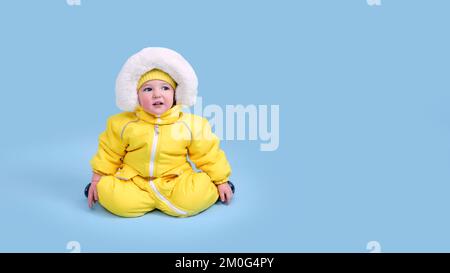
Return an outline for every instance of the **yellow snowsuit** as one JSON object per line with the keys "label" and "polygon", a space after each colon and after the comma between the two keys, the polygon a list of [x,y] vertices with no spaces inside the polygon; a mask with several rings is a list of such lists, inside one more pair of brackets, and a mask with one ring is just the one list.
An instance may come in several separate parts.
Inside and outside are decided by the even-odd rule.
{"label": "yellow snowsuit", "polygon": [[[211,128],[207,120],[199,116],[181,112],[181,106],[176,105],[159,117],[154,116],[144,111],[141,107],[137,107],[135,112],[122,112],[109,118],[106,130],[99,136],[99,147],[97,152],[90,162],[94,171],[103,175],[97,186],[100,204],[114,214],[125,217],[138,217],[157,208],[168,215],[183,217],[194,215],[206,209],[215,203],[218,198],[218,191],[216,185],[227,182],[232,170],[223,151],[219,146],[219,139],[212,133]],[[187,159],[187,155],[196,166],[201,172],[195,172]]]}

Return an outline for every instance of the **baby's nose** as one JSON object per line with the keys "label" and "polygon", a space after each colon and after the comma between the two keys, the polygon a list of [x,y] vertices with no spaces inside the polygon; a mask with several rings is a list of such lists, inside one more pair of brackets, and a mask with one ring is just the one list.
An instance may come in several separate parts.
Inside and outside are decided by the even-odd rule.
{"label": "baby's nose", "polygon": [[153,98],[157,98],[161,97],[161,92],[159,90],[155,89],[154,91],[153,89],[152,96]]}

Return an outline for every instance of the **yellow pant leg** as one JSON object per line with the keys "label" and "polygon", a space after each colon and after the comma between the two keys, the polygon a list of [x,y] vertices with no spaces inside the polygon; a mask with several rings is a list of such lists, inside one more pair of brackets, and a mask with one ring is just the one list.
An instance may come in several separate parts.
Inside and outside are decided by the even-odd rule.
{"label": "yellow pant leg", "polygon": [[186,175],[183,175],[176,179],[175,183],[173,183],[173,187],[170,195],[168,198],[171,203],[176,206],[183,209],[187,212],[187,215],[176,215],[179,216],[191,216],[199,213],[205,210],[211,206],[217,201],[219,196],[217,188],[208,175],[202,172],[200,173],[191,172]]}
{"label": "yellow pant leg", "polygon": [[124,217],[136,217],[141,216],[155,208],[155,201],[149,193],[136,186],[131,180],[127,181],[120,180],[113,176],[103,176],[97,185],[97,189],[99,198],[99,203],[106,209],[112,213]]}

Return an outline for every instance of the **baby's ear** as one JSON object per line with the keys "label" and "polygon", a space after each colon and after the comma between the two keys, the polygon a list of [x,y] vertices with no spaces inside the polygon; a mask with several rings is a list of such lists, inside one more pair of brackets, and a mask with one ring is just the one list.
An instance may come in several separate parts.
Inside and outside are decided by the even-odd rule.
{"label": "baby's ear", "polygon": [[138,97],[138,103],[140,107],[141,105],[139,95],[138,95],[137,99]]}

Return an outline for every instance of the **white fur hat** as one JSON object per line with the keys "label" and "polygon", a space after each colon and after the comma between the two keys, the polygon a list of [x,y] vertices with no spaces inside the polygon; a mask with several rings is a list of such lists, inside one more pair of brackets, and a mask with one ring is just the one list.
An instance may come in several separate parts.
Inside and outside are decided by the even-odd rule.
{"label": "white fur hat", "polygon": [[175,93],[177,104],[189,106],[194,105],[196,101],[198,82],[196,74],[192,67],[181,55],[174,51],[166,48],[154,47],[149,47],[143,49],[129,58],[123,66],[116,80],[116,103],[119,108],[124,111],[133,111],[139,105],[137,91],[137,85],[140,78],[146,72],[156,68],[162,70],[167,73],[176,81],[177,85]]}

